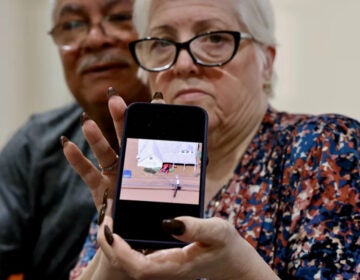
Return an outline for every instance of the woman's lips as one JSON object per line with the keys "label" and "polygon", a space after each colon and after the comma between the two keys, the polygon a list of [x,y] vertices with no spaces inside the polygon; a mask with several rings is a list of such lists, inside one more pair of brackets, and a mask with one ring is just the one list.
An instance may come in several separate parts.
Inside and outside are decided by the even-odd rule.
{"label": "woman's lips", "polygon": [[190,89],[182,90],[176,93],[175,98],[176,99],[180,99],[185,101],[189,101],[189,100],[193,101],[197,99],[203,98],[205,95],[209,95],[206,92],[200,89],[192,88],[194,89]]}

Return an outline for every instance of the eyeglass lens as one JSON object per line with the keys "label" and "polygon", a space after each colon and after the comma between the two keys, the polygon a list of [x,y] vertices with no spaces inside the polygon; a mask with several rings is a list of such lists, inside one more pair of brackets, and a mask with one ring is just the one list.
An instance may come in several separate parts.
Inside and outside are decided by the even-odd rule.
{"label": "eyeglass lens", "polygon": [[[64,23],[56,26],[51,33],[53,37],[56,44],[63,48],[68,49],[76,47],[81,43],[88,34],[90,29],[92,28],[92,24],[86,21],[78,20]],[[124,15],[113,15],[104,18],[101,22],[97,25],[105,35],[115,37],[119,37],[124,30],[128,30],[133,27],[131,27]]]}
{"label": "eyeglass lens", "polygon": [[[195,37],[189,41],[189,47],[191,55],[193,56],[197,63],[210,66],[225,62],[231,58],[234,52],[235,44],[234,36],[230,33],[217,32],[217,33],[204,34]],[[148,69],[158,69],[166,67],[169,67],[174,64],[178,53],[176,43],[171,41],[153,38],[155,39],[150,39],[139,41],[136,45],[135,51],[139,62],[142,66]]]}

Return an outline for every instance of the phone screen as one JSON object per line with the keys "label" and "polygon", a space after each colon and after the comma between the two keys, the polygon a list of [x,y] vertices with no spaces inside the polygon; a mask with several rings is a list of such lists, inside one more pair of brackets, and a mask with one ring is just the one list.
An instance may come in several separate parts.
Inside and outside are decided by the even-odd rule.
{"label": "phone screen", "polygon": [[[203,217],[203,204],[205,171],[207,118],[203,112],[198,116],[199,108],[195,109],[190,106],[144,104],[140,103],[141,108],[137,108],[127,116],[122,143],[117,194],[114,212],[114,231],[127,241],[134,248],[157,248],[178,247],[186,244],[175,239],[162,230],[161,224],[163,219],[170,219],[180,216],[188,216]],[[187,130],[181,129],[174,129],[180,120],[184,126],[183,121],[192,121]],[[198,121],[194,121],[193,117],[199,117]],[[139,131],[134,126],[133,119]]]}

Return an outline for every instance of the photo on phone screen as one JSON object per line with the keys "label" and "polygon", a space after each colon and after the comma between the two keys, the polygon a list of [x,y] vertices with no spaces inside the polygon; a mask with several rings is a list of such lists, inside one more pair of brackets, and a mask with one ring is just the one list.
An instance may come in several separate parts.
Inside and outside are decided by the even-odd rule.
{"label": "photo on phone screen", "polygon": [[202,143],[173,141],[163,140],[127,138],[122,183],[119,200],[147,201],[169,203],[194,204],[199,204],[200,196],[201,153],[202,149]]}
{"label": "photo on phone screen", "polygon": [[180,216],[187,216],[202,217],[206,162],[207,115],[200,107],[139,103],[134,103],[134,106],[130,105],[126,113],[125,124],[121,148],[119,174],[114,211],[114,231],[127,241],[134,248],[155,249],[184,246],[184,243],[175,239],[162,230],[161,224],[164,219],[170,219]]}

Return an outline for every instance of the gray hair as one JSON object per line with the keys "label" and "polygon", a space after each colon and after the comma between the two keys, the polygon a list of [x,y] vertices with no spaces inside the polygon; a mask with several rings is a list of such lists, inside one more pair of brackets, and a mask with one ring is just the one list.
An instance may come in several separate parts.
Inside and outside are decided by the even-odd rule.
{"label": "gray hair", "polygon": [[54,13],[57,1],[58,0],[49,0],[50,10],[51,19],[54,20]]}
{"label": "gray hair", "polygon": [[[273,9],[269,0],[228,0],[233,2],[234,6],[238,14],[240,22],[244,24],[248,31],[254,38],[258,42],[266,46],[270,46],[275,47],[277,43],[275,37],[275,23]],[[149,19],[149,13],[151,2],[150,0],[136,0],[134,7],[134,24],[140,38],[148,35],[147,30]],[[147,81],[147,74],[144,70],[140,69],[138,75],[143,82]],[[265,63],[265,53],[263,52],[261,47],[258,47],[260,63]],[[275,74],[273,74],[272,81],[273,83],[275,80]],[[272,89],[268,93],[270,96],[272,93]]]}
{"label": "gray hair", "polygon": [[[239,16],[239,20],[245,25],[249,32],[257,41],[266,45],[275,47],[276,43],[275,36],[275,24],[272,6],[269,0],[232,0]],[[146,36],[147,29],[149,18],[149,11],[151,3],[151,0],[136,0],[134,7],[134,23],[140,37]]]}

